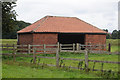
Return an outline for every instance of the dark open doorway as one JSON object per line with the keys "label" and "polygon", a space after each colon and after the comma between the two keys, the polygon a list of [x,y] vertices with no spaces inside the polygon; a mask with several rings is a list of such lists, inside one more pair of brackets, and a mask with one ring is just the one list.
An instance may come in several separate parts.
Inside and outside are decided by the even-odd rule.
{"label": "dark open doorway", "polygon": [[60,33],[62,34],[58,34],[58,42],[62,44],[71,44],[76,43],[74,44],[78,43],[83,44],[85,43],[85,34],[80,34],[66,33]]}
{"label": "dark open doorway", "polygon": [[[74,42],[75,46],[75,51],[76,49],[77,44],[76,46],[77,43],[81,44],[85,44],[85,34],[80,34],[66,33],[60,33],[62,34],[58,34],[58,42],[61,44],[73,44]],[[83,50],[84,50],[84,48],[80,48]],[[64,49],[66,46],[63,46]]]}

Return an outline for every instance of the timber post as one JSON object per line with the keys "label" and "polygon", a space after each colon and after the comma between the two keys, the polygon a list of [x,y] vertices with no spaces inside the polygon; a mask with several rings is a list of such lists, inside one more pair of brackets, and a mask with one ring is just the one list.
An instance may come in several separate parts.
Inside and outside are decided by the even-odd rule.
{"label": "timber post", "polygon": [[111,52],[111,44],[109,42],[108,47],[108,51]]}
{"label": "timber post", "polygon": [[43,53],[45,54],[46,50],[46,44],[43,44],[43,49],[44,49]]}
{"label": "timber post", "polygon": [[36,62],[36,48],[34,48],[33,51],[33,64],[37,63]]}
{"label": "timber post", "polygon": [[88,52],[86,48],[85,53],[85,68],[87,72],[88,68],[88,64],[89,66],[88,61]]}
{"label": "timber post", "polygon": [[57,46],[58,52],[60,52],[60,45],[58,41]]}
{"label": "timber post", "polygon": [[58,47],[56,50],[56,67],[59,68],[59,56]]}
{"label": "timber post", "polygon": [[31,51],[30,48],[30,44],[28,44],[28,53],[29,55]]}
{"label": "timber post", "polygon": [[77,43],[76,50],[79,51],[79,43]]}
{"label": "timber post", "polygon": [[81,50],[81,44],[79,44],[79,50]]}
{"label": "timber post", "polygon": [[61,52],[62,48],[62,44],[59,44],[59,52]]}
{"label": "timber post", "polygon": [[73,52],[75,52],[75,43],[73,43]]}
{"label": "timber post", "polygon": [[13,43],[13,59],[14,63],[16,60],[15,56],[16,52],[15,45]]}

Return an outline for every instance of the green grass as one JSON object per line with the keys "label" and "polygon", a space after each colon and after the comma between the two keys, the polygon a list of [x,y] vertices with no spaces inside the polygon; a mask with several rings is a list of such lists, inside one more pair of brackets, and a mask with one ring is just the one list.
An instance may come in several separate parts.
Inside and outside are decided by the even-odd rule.
{"label": "green grass", "polygon": [[[101,77],[103,78],[104,76],[100,76],[101,74],[101,72],[97,71],[90,71],[89,73],[85,73],[87,72],[80,70],[82,71],[78,70],[70,69],[71,70],[64,68],[66,69],[58,69],[55,67],[46,67],[48,66],[43,67],[43,70],[42,67],[37,65],[31,64],[30,60],[33,58],[19,57],[17,57],[16,60],[16,62],[13,62],[13,58],[11,57],[7,58],[9,57],[3,57],[3,64],[2,69],[3,73],[2,74],[3,78],[101,78]],[[118,61],[118,56],[116,55],[107,55],[93,54],[89,54],[89,59],[96,60],[101,60],[114,61]],[[61,52],[60,57],[71,58],[75,58],[84,59],[84,54],[80,54],[66,53],[62,53]],[[118,65],[116,64],[111,64],[105,63],[103,69],[107,70],[118,71]],[[77,67],[79,61],[66,60],[66,62],[64,59],[63,63],[65,63],[65,66],[72,66]],[[41,58],[40,61],[40,63],[50,64],[54,64],[55,66],[55,59],[47,59]],[[96,63],[95,68],[96,69],[101,69],[101,63]],[[93,62],[89,62],[89,68],[93,69],[92,68],[93,66]],[[55,56],[54,54],[50,55],[51,54],[45,56],[52,57],[50,56],[54,57]],[[112,77],[116,77],[116,78],[118,77],[116,74],[115,76],[110,76]],[[46,55],[42,55],[40,56],[44,56]],[[84,64],[83,67],[84,69]]]}
{"label": "green grass", "polygon": [[[114,61],[118,62],[118,55],[113,55],[101,54],[103,55],[99,54],[89,54],[89,56],[88,56],[90,60],[94,60],[109,61]],[[72,53],[62,53],[61,52],[60,57],[69,58],[70,58],[85,59],[85,55],[82,53],[78,54],[80,53],[76,54]],[[118,65],[116,64],[112,65],[114,64],[105,63],[107,64],[104,64],[104,69],[109,70],[110,69],[114,71],[118,71]],[[64,62],[66,66],[72,66],[77,67],[79,62],[80,61],[67,60],[63,60],[63,64]],[[44,61],[44,63],[53,64],[55,65],[55,61],[56,63],[55,59],[43,59],[45,58],[39,60],[41,61],[39,62],[43,63]],[[96,63],[95,69],[96,68],[97,69],[101,69],[101,63]],[[90,62],[89,65],[90,68],[94,67],[93,66],[93,62]],[[84,65],[82,66],[84,69]],[[49,54],[48,56],[50,56]],[[84,62],[82,63],[84,64]]]}
{"label": "green grass", "polygon": [[70,69],[72,70],[59,69],[54,67],[48,67],[46,66],[42,68],[41,66],[31,64],[25,63],[14,63],[10,61],[3,63],[4,64],[2,70],[4,71],[2,72],[3,78],[101,78],[100,75],[96,75],[95,73],[91,74],[92,72],[91,73],[87,73],[83,71],[75,70]]}
{"label": "green grass", "polygon": [[17,44],[17,39],[0,39],[1,42],[2,40],[2,44]]}
{"label": "green grass", "polygon": [[[42,69],[40,65],[40,68],[39,66],[35,67],[36,65],[29,64],[31,59],[33,58],[18,57],[17,56],[16,61],[14,64],[12,61],[12,57],[3,57],[2,74],[3,78],[99,78],[104,76],[100,76],[100,72],[93,72],[85,73],[84,71],[76,70],[72,70],[58,69],[55,67],[44,67],[44,69]],[[111,61],[116,61],[117,63],[118,59],[118,55],[115,55],[111,54],[113,55],[101,54],[89,54],[89,58],[90,60],[94,60]],[[77,54],[71,53],[60,53],[60,57],[69,58],[73,58],[84,59],[84,55],[82,52],[81,54],[75,53]],[[114,39],[116,40],[111,39],[107,39],[107,44],[110,43],[111,43],[112,47],[112,52],[115,52],[120,51],[118,48],[120,48],[120,45],[118,46],[120,39]],[[118,71],[118,65],[116,64],[104,63],[103,69],[107,70]],[[77,67],[79,62],[80,61],[64,60],[63,59],[63,63],[67,66],[72,66]],[[55,59],[47,59],[41,58],[40,61],[40,63],[54,64],[55,66],[56,62]],[[15,39],[3,39],[3,44],[8,44],[6,43],[16,44],[17,42],[17,40]],[[101,69],[101,63],[96,63],[95,68],[96,69]],[[40,56],[44,56],[53,57],[56,55],[54,54],[48,54],[46,55],[38,55]],[[93,62],[89,62],[89,68],[93,69]],[[3,53],[9,53],[12,51],[3,51]],[[118,77],[116,74],[115,77]],[[84,65],[82,66],[84,69]],[[84,64],[84,62],[82,63]]]}
{"label": "green grass", "polygon": [[[118,61],[118,55],[110,55],[102,54],[104,55],[98,54],[89,54],[89,59],[94,60],[101,60],[114,61]],[[60,53],[60,57],[69,58],[75,58],[80,59],[84,59],[85,57],[83,53],[76,53],[78,54],[73,53],[69,53],[65,52],[67,53]],[[65,63],[68,67],[69,65],[73,66],[77,66],[79,61],[65,60],[62,61],[65,62]],[[46,60],[46,63],[50,62],[48,63],[53,62],[54,62],[55,65],[55,61],[54,59],[48,60],[50,59],[41,59],[41,62],[45,62]],[[49,56],[51,55],[47,55],[45,56]],[[54,61],[50,61],[53,60],[54,60]],[[42,56],[42,55],[41,54],[41,56]],[[53,56],[53,55],[52,54],[52,56]],[[54,54],[54,56],[55,56],[55,55]],[[112,59],[111,60],[111,58],[112,58]],[[92,66],[92,65],[91,64],[91,66]]]}
{"label": "green grass", "polygon": [[106,42],[107,44],[110,43],[113,45],[120,45],[120,39],[107,39]]}
{"label": "green grass", "polygon": [[120,52],[120,44],[119,46],[115,45],[112,45],[111,50],[111,52]]}
{"label": "green grass", "polygon": [[110,42],[111,46],[111,52],[120,52],[120,39],[107,39],[106,42],[107,46]]}

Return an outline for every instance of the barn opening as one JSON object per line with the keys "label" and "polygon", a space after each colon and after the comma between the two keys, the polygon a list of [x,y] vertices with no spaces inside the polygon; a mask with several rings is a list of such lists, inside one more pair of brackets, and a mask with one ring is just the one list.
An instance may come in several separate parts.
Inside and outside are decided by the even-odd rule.
{"label": "barn opening", "polygon": [[[85,44],[85,34],[80,34],[66,33],[62,33],[58,34],[58,42],[61,44],[71,44],[75,43],[75,46],[76,46],[77,43],[81,44]],[[75,47],[75,48],[76,48],[77,47]]]}
{"label": "barn opening", "polygon": [[85,34],[76,34],[70,33],[72,34],[68,33],[62,33],[58,34],[58,42],[62,44],[71,44],[75,43],[76,45],[76,43],[85,44]]}

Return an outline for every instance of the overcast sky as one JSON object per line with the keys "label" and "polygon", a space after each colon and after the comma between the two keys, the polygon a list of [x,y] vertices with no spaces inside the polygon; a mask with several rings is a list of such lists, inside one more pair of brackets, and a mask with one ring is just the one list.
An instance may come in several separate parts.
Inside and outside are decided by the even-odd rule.
{"label": "overcast sky", "polygon": [[55,16],[59,16],[74,17],[78,17],[78,18],[83,20],[101,29],[108,29],[110,33],[111,32],[115,29],[118,29],[118,1],[120,0],[18,0],[17,3],[17,7],[15,9],[18,15],[17,18],[19,20],[24,20],[22,21],[33,23],[45,16],[48,15]]}

